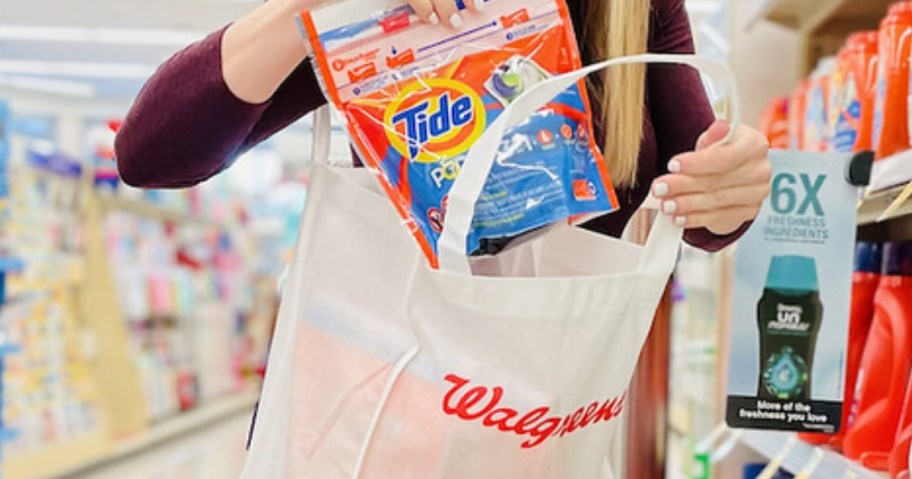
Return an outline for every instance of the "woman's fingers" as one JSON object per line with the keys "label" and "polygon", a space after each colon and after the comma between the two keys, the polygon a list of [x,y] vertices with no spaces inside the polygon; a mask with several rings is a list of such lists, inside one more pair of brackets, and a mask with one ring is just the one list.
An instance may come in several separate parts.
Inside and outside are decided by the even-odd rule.
{"label": "woman's fingers", "polygon": [[742,163],[760,157],[765,157],[768,149],[768,142],[758,131],[741,125],[736,132],[730,142],[726,144],[716,143],[697,151],[688,152],[676,156],[669,163],[668,168],[670,172],[692,175],[708,175],[725,173],[735,168]]}
{"label": "woman's fingers", "polygon": [[652,194],[660,199],[681,195],[698,193],[755,184],[769,184],[771,169],[768,161],[744,162],[737,166],[734,170],[720,174],[697,176],[673,173],[657,178],[652,185]]}
{"label": "woman's fingers", "polygon": [[[416,15],[433,25],[443,23],[453,28],[459,29],[463,26],[464,22],[463,14],[459,10],[456,0],[409,0],[410,4],[415,11]],[[472,11],[481,11],[484,7],[484,0],[464,0],[466,9]]]}
{"label": "woman's fingers", "polygon": [[717,235],[724,235],[729,234],[735,231],[747,221],[754,219],[759,211],[759,206],[737,206],[714,211],[707,211],[689,214],[690,215],[674,215],[673,217],[675,224],[681,227],[689,229],[696,228],[706,228],[711,232]]}
{"label": "woman's fingers", "polygon": [[435,11],[435,7],[432,0],[409,0],[410,5],[418,17],[431,24],[436,25],[440,23],[440,17]]}
{"label": "woman's fingers", "polygon": [[706,212],[713,212],[732,207],[750,206],[755,207],[762,203],[768,192],[768,187],[763,184],[758,184],[698,193],[677,196],[661,202],[661,209],[663,213],[675,216],[684,216]]}

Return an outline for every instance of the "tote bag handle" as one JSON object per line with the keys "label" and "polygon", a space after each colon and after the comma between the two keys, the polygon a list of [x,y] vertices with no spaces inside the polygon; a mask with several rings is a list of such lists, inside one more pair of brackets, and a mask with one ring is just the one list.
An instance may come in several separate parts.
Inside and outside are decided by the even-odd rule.
{"label": "tote bag handle", "polygon": [[656,64],[677,64],[690,65],[711,77],[715,83],[726,86],[730,100],[727,119],[733,128],[723,141],[727,142],[741,122],[741,115],[733,72],[725,63],[690,55],[643,54],[612,59],[556,76],[536,84],[507,106],[504,111],[486,130],[470,149],[465,162],[449,193],[447,211],[442,232],[438,241],[439,269],[458,274],[470,275],[471,271],[466,251],[467,239],[475,211],[475,207],[497,156],[502,138],[508,129],[524,120],[559,94],[587,75],[614,66],[649,63]]}

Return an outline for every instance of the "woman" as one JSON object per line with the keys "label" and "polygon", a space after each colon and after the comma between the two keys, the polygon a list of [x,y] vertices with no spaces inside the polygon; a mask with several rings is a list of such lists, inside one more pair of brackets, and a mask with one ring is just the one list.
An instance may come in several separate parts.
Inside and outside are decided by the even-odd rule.
{"label": "woman", "polygon": [[[139,96],[117,136],[116,147],[121,178],[130,185],[150,187],[182,187],[196,184],[223,170],[238,155],[325,102],[307,57],[310,52],[293,19],[298,12],[320,3],[315,0],[270,0],[233,24],[175,55],[152,77]],[[730,130],[724,122],[715,121],[698,74],[687,66],[663,66],[613,68],[590,82],[598,135],[619,193],[622,210],[591,221],[586,227],[606,234],[619,235],[635,208],[650,191],[661,200],[662,211],[685,229],[685,241],[713,252],[734,241],[754,218],[768,192],[770,168],[766,158],[767,142],[756,130],[741,126],[727,145],[718,143]],[[684,0],[568,0],[585,63],[647,51],[659,53],[693,53],[694,48]],[[454,0],[409,0],[419,17],[442,28],[461,28],[462,21]],[[484,0],[471,0],[468,8],[484,9]]]}

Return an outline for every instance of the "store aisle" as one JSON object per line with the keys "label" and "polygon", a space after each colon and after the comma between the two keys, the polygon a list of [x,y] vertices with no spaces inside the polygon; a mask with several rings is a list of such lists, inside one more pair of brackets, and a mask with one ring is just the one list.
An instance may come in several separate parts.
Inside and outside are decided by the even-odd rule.
{"label": "store aisle", "polygon": [[177,479],[232,479],[239,476],[244,461],[244,446],[250,421],[250,412],[245,412],[230,417],[213,425],[193,432],[176,440],[170,441],[148,451],[98,470],[72,477],[66,479],[156,479],[160,478]]}

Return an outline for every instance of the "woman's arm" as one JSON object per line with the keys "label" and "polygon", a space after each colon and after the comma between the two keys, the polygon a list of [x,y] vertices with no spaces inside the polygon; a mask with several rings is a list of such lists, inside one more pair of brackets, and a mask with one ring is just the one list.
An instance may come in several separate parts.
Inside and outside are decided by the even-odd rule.
{"label": "woman's arm", "polygon": [[[660,162],[663,167],[670,161],[678,171],[659,177],[652,188],[653,194],[663,200],[663,208],[667,214],[673,215],[677,223],[686,227],[684,238],[689,244],[708,251],[717,251],[737,240],[748,228],[768,190],[769,166],[765,158],[766,148],[759,134],[744,126],[739,130],[730,145],[715,145],[728,132],[724,124],[714,124],[715,117],[708,100],[699,74],[688,66],[654,65],[648,69],[648,90],[650,97],[652,119],[657,139]],[[688,16],[682,0],[653,0],[654,28],[650,40],[650,51],[662,53],[694,53],[694,45]],[[688,164],[682,169],[682,162]]]}
{"label": "woman's arm", "polygon": [[270,0],[234,24],[179,52],[161,66],[144,87],[127,116],[116,138],[116,150],[121,178],[130,185],[148,187],[186,187],[200,182],[223,170],[241,153],[325,102],[309,62],[303,60],[309,52],[305,41],[301,38],[294,20],[295,13],[306,6],[299,0]]}

